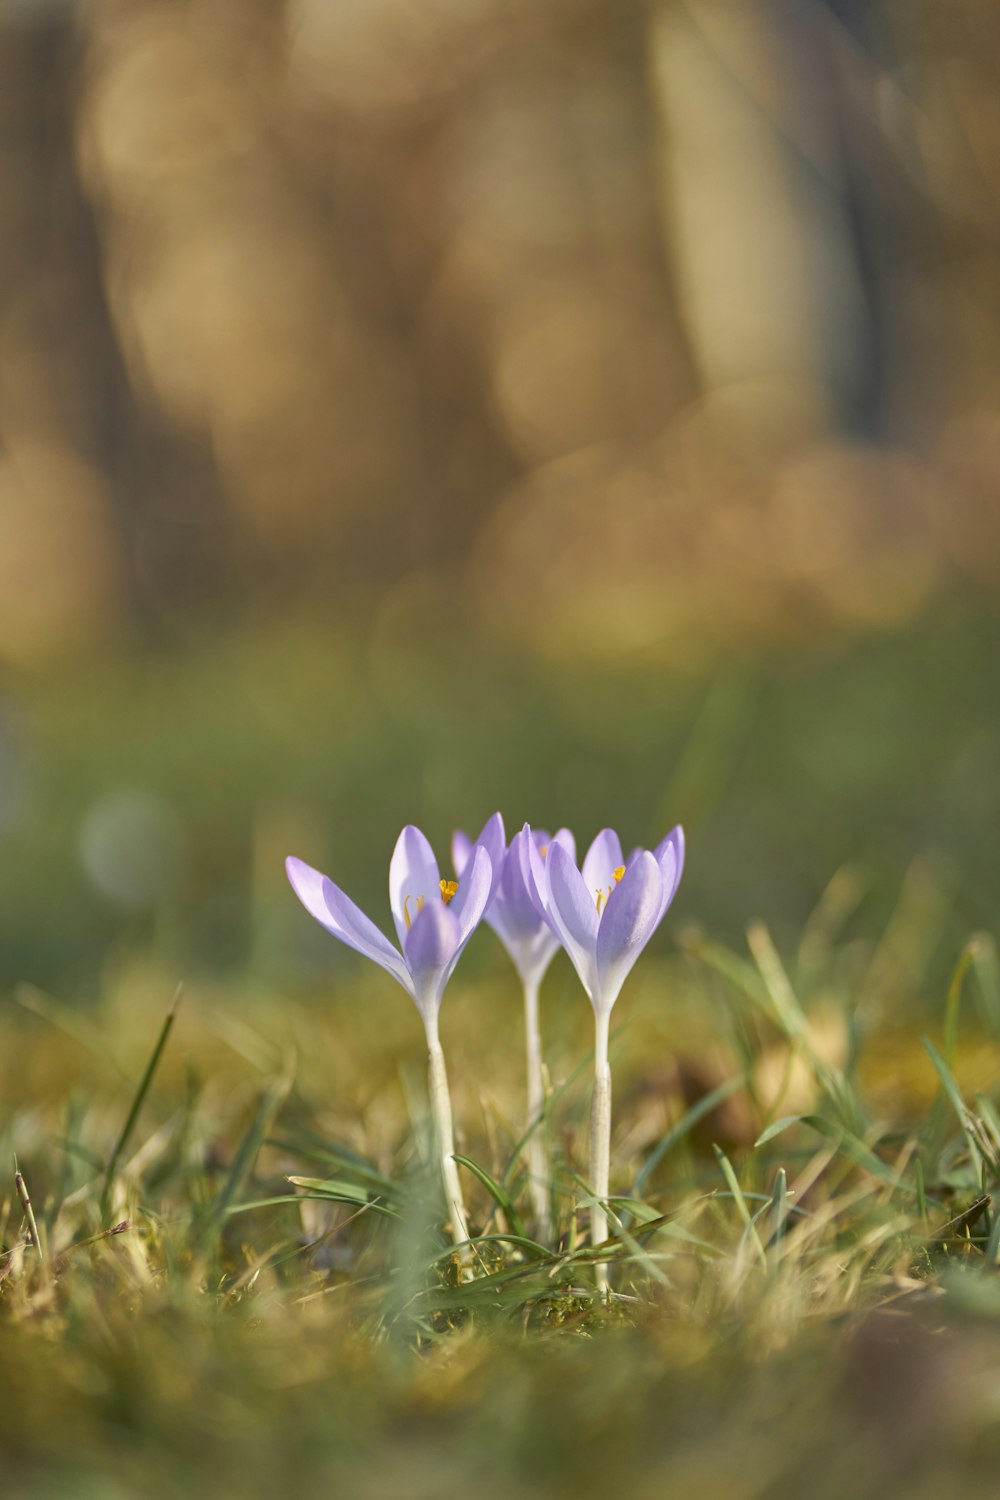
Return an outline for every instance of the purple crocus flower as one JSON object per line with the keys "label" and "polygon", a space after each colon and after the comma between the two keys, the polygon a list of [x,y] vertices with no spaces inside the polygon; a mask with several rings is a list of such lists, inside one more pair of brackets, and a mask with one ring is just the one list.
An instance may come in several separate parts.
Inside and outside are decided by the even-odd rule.
{"label": "purple crocus flower", "polygon": [[502,821],[498,814],[488,822],[474,848],[459,881],[442,880],[431,846],[422,831],[411,825],[401,830],[389,868],[390,904],[399,945],[398,949],[346,894],[326,876],[294,856],[285,861],[287,873],[294,890],[309,913],[341,941],[386,969],[413,999],[426,1023],[435,1026],[442,995],[461,953],[486,910],[502,870],[504,838]]}
{"label": "purple crocus flower", "polygon": [[635,849],[626,862],[618,835],[609,828],[598,834],[585,855],[581,870],[564,844],[554,844],[543,862],[533,839],[521,846],[522,873],[536,909],[543,916],[569,956],[594,1007],[598,1014],[609,1015],[626,977],[670,906],[682,876],[684,857],[684,834],[679,825],[652,851]]}
{"label": "purple crocus flower", "polygon": [[389,870],[390,904],[400,947],[395,947],[345,893],[324,875],[293,856],[285,862],[290,883],[309,913],[338,939],[386,969],[413,999],[423,1020],[428,1047],[429,1093],[441,1171],[453,1237],[458,1245],[468,1238],[467,1220],[454,1151],[452,1111],[446,1069],[438,1031],[438,1014],[443,993],[461,953],[486,910],[502,870],[505,835],[499,813],[487,823],[458,881],[442,880],[430,843],[419,829],[410,825],[403,829],[396,844]]}
{"label": "purple crocus flower", "polygon": [[[617,833],[607,828],[595,837],[579,870],[569,852],[557,843],[543,862],[533,841],[527,839],[520,847],[523,877],[536,905],[567,952],[593,1005],[595,1020],[595,1076],[590,1129],[591,1243],[596,1246],[607,1240],[612,1092],[608,1048],[610,1014],[627,976],[670,905],[680,881],[684,858],[684,836],[679,825],[652,851],[637,849],[625,860]],[[605,1292],[608,1286],[606,1266],[597,1267],[598,1285]]]}

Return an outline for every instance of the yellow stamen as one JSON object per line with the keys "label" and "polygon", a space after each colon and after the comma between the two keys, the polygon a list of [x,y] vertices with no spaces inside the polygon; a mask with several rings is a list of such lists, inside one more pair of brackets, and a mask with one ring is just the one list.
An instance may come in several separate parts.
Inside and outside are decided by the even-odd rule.
{"label": "yellow stamen", "polygon": [[[426,900],[424,895],[413,896],[409,894],[404,898],[403,909],[404,920],[407,931],[411,927],[413,919],[409,911],[409,903],[411,899],[415,900],[416,913],[419,913],[424,907]],[[442,901],[447,905],[458,891],[458,885],[457,881],[439,880]]]}
{"label": "yellow stamen", "polygon": [[548,845],[544,846],[540,846],[538,853],[539,852],[540,857],[544,859],[546,857],[549,850],[549,846]]}
{"label": "yellow stamen", "polygon": [[626,871],[626,866],[618,866],[613,871],[614,885],[608,888],[607,895],[602,889],[598,889],[595,894],[596,905],[598,913],[600,914],[608,898],[613,891],[615,887],[622,879]]}
{"label": "yellow stamen", "polygon": [[[404,899],[403,908],[404,920],[407,931],[411,928],[412,919],[408,909],[410,899],[414,899],[408,894]],[[415,898],[417,913],[421,910],[425,903],[425,897],[421,895]]]}

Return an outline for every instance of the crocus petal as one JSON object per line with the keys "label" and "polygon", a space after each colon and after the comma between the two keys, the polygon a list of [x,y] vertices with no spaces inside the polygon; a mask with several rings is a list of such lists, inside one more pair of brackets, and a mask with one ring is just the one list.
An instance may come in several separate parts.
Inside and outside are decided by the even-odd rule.
{"label": "crocus petal", "polygon": [[369,918],[332,881],[299,859],[291,857],[286,860],[286,872],[296,894],[308,912],[339,940],[382,966],[413,996],[413,988],[407,967],[399,953]]}
{"label": "crocus petal", "polygon": [[424,834],[414,826],[409,825],[400,832],[391,860],[389,874],[390,904],[399,942],[405,947],[407,931],[416,914],[418,902],[440,904],[441,891],[438,865],[430,845]]}
{"label": "crocus petal", "polygon": [[551,851],[551,846],[543,858],[529,825],[525,823],[517,849],[517,855],[521,876],[530,899],[541,917],[551,925],[549,913],[549,868],[548,855]]}
{"label": "crocus petal", "polygon": [[[521,845],[527,837],[522,829],[514,837],[506,857],[498,895],[493,910],[499,909],[502,915],[505,935],[512,940],[521,941],[534,937],[545,924],[538,911],[527,884],[522,858]],[[536,831],[532,831],[531,838],[539,849],[548,847],[547,835],[540,838]]]}
{"label": "crocus petal", "polygon": [[569,829],[563,827],[558,830],[552,838],[551,843],[558,843],[563,846],[575,865],[576,861],[576,844],[575,837]]}
{"label": "crocus petal", "polygon": [[458,889],[446,909],[456,922],[458,930],[458,943],[463,946],[484,914],[493,889],[493,871],[490,856],[485,847],[477,843],[458,883]]}
{"label": "crocus petal", "polygon": [[653,854],[644,850],[612,892],[600,919],[596,948],[599,994],[595,1002],[601,1010],[610,1011],[631,968],[654,931],[660,919],[663,884],[660,868]]}
{"label": "crocus petal", "polygon": [[286,873],[295,893],[305,908],[314,918],[325,926],[330,926],[331,918],[323,896],[323,887],[327,880],[326,876],[297,857],[291,856],[285,860]]}
{"label": "crocus petal", "polygon": [[456,830],[453,834],[451,847],[453,867],[457,877],[461,877],[470,855],[473,845],[468,835],[463,830]]}
{"label": "crocus petal", "polygon": [[560,941],[548,925],[540,923],[539,929],[532,939],[513,939],[504,944],[523,984],[540,984],[551,961],[560,948]]}
{"label": "crocus petal", "polygon": [[498,848],[491,819],[487,823],[475,844],[463,830],[455,830],[452,840],[452,865],[460,881],[467,867],[472,850],[484,840],[485,834],[490,846],[489,850],[492,866],[494,854],[499,861],[500,876],[494,865],[490,896],[484,919],[504,941],[505,935],[502,915],[498,910],[498,904],[493,898],[498,890],[505,858],[503,844],[502,819],[500,824],[501,840]]}
{"label": "crocus petal", "polygon": [[625,862],[623,857],[621,843],[617,833],[610,829],[604,829],[595,838],[584,859],[581,872],[584,883],[594,901],[599,892],[607,898],[616,884],[615,871],[621,869]]}
{"label": "crocus petal", "polygon": [[491,898],[495,893],[501,877],[506,849],[506,836],[502,815],[498,812],[492,815],[484,825],[476,841],[476,845],[483,847],[489,856],[491,864],[491,885],[490,894]]}
{"label": "crocus petal", "polygon": [[551,856],[556,846],[562,848],[575,868],[575,839],[568,829],[561,829],[545,844],[543,835],[525,823],[518,849],[519,871],[529,898],[536,910],[554,932],[561,938],[551,919],[550,910],[551,903],[550,886]]}
{"label": "crocus petal", "polygon": [[523,983],[540,984],[553,958],[560,948],[560,942],[548,926],[543,926],[533,942],[520,945],[511,951],[512,959]]}
{"label": "crocus petal", "polygon": [[456,918],[441,900],[427,902],[416,915],[406,935],[404,956],[412,978],[413,992],[419,1008],[425,1015],[439,1004],[451,963],[459,943],[459,925]]}
{"label": "crocus petal", "polygon": [[659,865],[663,881],[663,889],[661,917],[665,912],[677,891],[683,871],[685,854],[685,841],[683,828],[678,824],[653,851]]}
{"label": "crocus petal", "polygon": [[[500,938],[523,981],[539,983],[560,943],[537,908],[527,888],[522,863],[522,844],[528,836],[522,828],[514,837],[505,857],[503,873],[494,899],[485,918]],[[533,830],[530,835],[537,847],[548,847],[548,835]]]}
{"label": "crocus petal", "polygon": [[676,825],[656,847],[653,851],[655,858],[660,861],[668,847],[674,846],[678,852],[681,869],[683,866],[683,862],[685,842],[683,829],[681,825]]}
{"label": "crocus petal", "polygon": [[588,994],[593,998],[597,990],[596,949],[599,921],[595,900],[590,894],[579,871],[562,845],[554,844],[550,849],[546,862],[548,870],[548,917],[553,928],[566,950]]}

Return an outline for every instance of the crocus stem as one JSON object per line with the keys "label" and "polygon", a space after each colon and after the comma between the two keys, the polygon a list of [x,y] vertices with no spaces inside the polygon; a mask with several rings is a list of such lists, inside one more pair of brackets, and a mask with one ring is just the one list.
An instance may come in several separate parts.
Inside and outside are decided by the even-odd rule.
{"label": "crocus stem", "polygon": [[[591,1241],[595,1246],[608,1238],[608,1218],[604,1203],[608,1196],[609,1184],[612,1089],[608,1052],[609,1016],[598,1011],[595,1015],[595,1074],[591,1116],[590,1157],[590,1184],[596,1200],[591,1210]],[[602,1293],[608,1290],[607,1264],[601,1263],[596,1266],[597,1287]]]}
{"label": "crocus stem", "polygon": [[436,1018],[427,1027],[428,1055],[428,1087],[435,1137],[453,1240],[457,1245],[469,1239],[467,1218],[457,1165],[454,1159],[454,1142],[451,1101],[443,1052],[438,1038]]}
{"label": "crocus stem", "polygon": [[539,982],[533,978],[524,980],[524,996],[527,1066],[527,1127],[533,1130],[527,1144],[527,1160],[531,1199],[537,1235],[544,1244],[550,1240],[552,1231],[549,1196],[549,1166],[547,1150],[540,1125],[545,1105],[545,1095],[539,1022]]}

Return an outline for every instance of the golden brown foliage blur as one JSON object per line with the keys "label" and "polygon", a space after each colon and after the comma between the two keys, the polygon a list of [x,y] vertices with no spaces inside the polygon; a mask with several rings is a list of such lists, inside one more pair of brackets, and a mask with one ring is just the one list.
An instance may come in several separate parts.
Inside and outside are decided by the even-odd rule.
{"label": "golden brown foliage blur", "polygon": [[56,660],[191,611],[264,606],[428,575],[472,596],[486,626],[553,653],[709,658],[735,636],[898,625],[956,579],[994,582],[1000,545],[1000,29],[990,0],[657,0],[423,0],[92,0],[88,3],[0,4],[0,198],[6,230],[0,267],[0,656],[21,666]]}

